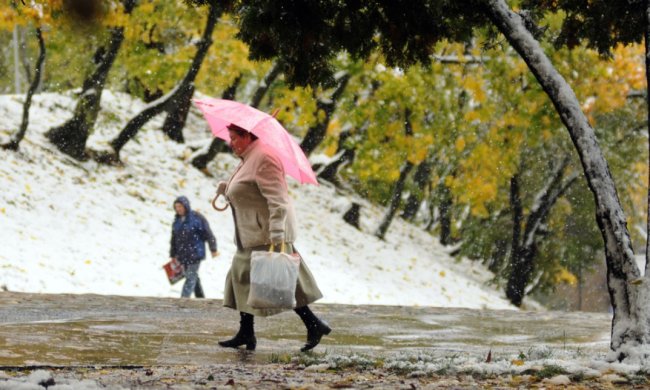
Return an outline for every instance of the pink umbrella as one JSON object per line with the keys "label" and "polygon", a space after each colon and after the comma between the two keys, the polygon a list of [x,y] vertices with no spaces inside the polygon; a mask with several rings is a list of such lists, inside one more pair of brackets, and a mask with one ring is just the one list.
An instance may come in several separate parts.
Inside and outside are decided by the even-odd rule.
{"label": "pink umbrella", "polygon": [[194,103],[199,107],[211,128],[213,135],[226,141],[230,142],[227,126],[232,123],[255,134],[259,140],[272,147],[281,161],[287,174],[302,183],[318,184],[316,177],[307,158],[301,148],[281,124],[271,115],[245,104],[230,100],[210,98],[194,99]]}

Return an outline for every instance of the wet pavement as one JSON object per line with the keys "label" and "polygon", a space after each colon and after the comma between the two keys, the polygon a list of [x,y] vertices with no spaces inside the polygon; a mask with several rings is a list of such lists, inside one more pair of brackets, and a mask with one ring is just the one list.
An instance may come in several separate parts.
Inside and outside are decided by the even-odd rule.
{"label": "wet pavement", "polygon": [[[267,364],[279,355],[297,353],[306,338],[304,327],[293,311],[266,318],[256,317],[257,350],[252,355],[218,347],[217,341],[231,337],[237,330],[239,316],[235,311],[222,307],[220,300],[206,300],[90,295],[52,295],[0,292],[0,368],[23,367],[127,367],[192,365],[199,366],[245,362],[249,364]],[[575,349],[592,354],[604,354],[608,351],[610,316],[598,313],[528,312],[419,307],[363,306],[317,304],[312,306],[313,311],[330,323],[334,331],[324,338],[315,351],[336,354],[386,355],[407,351],[434,351],[438,356],[466,354],[481,356],[522,352],[541,345],[558,349]]]}

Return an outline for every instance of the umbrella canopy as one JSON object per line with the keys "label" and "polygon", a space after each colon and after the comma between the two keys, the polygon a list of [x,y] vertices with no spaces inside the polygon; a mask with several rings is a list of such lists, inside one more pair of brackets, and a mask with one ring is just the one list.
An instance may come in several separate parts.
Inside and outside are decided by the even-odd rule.
{"label": "umbrella canopy", "polygon": [[224,140],[230,142],[227,126],[232,123],[256,135],[258,139],[272,148],[282,163],[286,173],[301,183],[307,183],[318,184],[316,177],[307,158],[301,148],[288,132],[273,116],[248,105],[231,100],[210,98],[194,99],[194,103],[202,112],[215,136]]}

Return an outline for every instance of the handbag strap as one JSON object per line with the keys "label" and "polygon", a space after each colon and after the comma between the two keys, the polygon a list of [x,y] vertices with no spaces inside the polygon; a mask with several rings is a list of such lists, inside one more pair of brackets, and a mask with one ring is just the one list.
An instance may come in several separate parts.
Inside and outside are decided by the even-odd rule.
{"label": "handbag strap", "polygon": [[[284,241],[282,241],[281,244],[280,248],[280,252],[283,253],[285,252],[285,247],[286,245]],[[275,248],[275,244],[273,243],[271,243],[269,250],[269,252],[273,252]]]}

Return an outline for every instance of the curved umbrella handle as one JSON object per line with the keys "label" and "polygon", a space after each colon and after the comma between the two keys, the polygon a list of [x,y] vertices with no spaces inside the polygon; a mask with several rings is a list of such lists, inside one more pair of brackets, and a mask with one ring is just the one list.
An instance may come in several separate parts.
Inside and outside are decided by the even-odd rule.
{"label": "curved umbrella handle", "polygon": [[216,202],[219,196],[223,194],[217,194],[211,203],[214,209],[221,212],[221,211],[225,211],[228,208],[229,204],[230,203],[226,203],[224,207],[221,208],[216,205]]}

